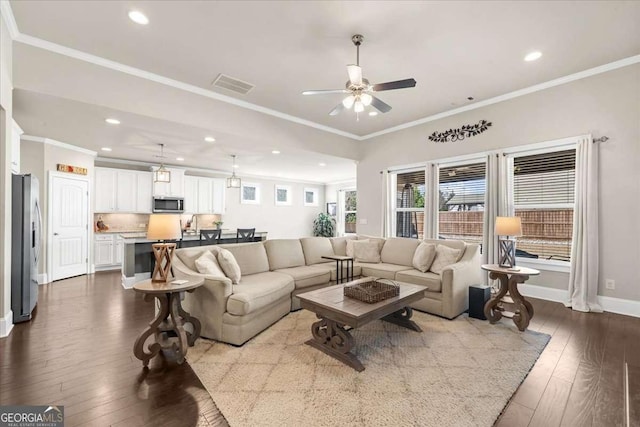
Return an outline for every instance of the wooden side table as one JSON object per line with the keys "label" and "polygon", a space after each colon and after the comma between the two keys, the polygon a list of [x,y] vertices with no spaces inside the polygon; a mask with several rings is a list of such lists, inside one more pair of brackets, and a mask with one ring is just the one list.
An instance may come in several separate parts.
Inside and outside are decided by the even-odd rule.
{"label": "wooden side table", "polygon": [[[492,263],[491,265],[482,265],[481,268],[489,272],[489,277],[494,280],[499,280],[500,284],[500,290],[485,304],[484,313],[492,325],[504,317],[511,318],[520,331],[524,331],[527,327],[534,314],[533,306],[518,292],[517,283],[524,283],[529,277],[541,273],[537,270],[524,267],[504,268]],[[515,305],[515,312],[506,311],[503,306],[504,301]]]}
{"label": "wooden side table", "polygon": [[[188,346],[193,346],[200,333],[201,327],[199,320],[188,313],[181,307],[181,292],[192,292],[204,283],[204,279],[200,278],[186,281],[180,284],[172,284],[172,281],[166,282],[153,282],[149,279],[135,284],[133,288],[136,292],[144,293],[144,301],[150,302],[156,299],[159,304],[157,315],[135,341],[134,348],[134,355],[143,362],[144,366],[148,366],[150,360],[161,352],[172,352],[176,354],[178,363],[182,363],[187,352]],[[193,332],[189,332],[183,328],[186,323],[192,324]],[[153,342],[147,345],[145,350],[145,343],[152,334],[154,337]]]}
{"label": "wooden side table", "polygon": [[[336,284],[339,284],[345,281],[353,281],[353,267],[354,259],[353,257],[338,255],[330,255],[326,256],[323,256],[320,258],[332,260],[336,261],[336,269],[337,267],[336,276]],[[345,277],[343,268],[346,261],[346,277]]]}

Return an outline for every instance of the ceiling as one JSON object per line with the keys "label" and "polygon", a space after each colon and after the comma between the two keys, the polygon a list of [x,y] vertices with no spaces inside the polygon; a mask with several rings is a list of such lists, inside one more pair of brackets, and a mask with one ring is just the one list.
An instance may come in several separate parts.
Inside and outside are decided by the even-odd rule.
{"label": "ceiling", "polygon": [[[28,133],[57,138],[94,149],[103,144],[123,145],[122,151],[110,155],[141,160],[148,147],[138,148],[164,140],[184,148],[185,162],[197,167],[206,162],[196,154],[210,152],[220,156],[240,150],[273,176],[282,172],[275,167],[298,169],[290,173],[291,178],[307,179],[316,172],[306,169],[312,162],[285,162],[287,155],[314,157],[314,152],[334,158],[344,168],[332,174],[320,171],[315,181],[325,182],[355,174],[352,160],[358,157],[358,138],[399,125],[640,54],[640,1],[399,2],[275,1],[236,2],[208,1],[18,1],[9,2],[22,38],[15,44],[14,81],[19,122]],[[342,99],[342,95],[301,96],[302,90],[342,88],[347,79],[346,65],[355,62],[355,49],[349,38],[357,32],[366,37],[359,54],[365,77],[374,83],[414,77],[417,87],[380,93],[378,97],[392,106],[391,112],[373,117],[363,115],[358,122],[353,112],[331,117],[327,113]],[[189,85],[190,91],[167,87],[51,51],[63,51],[47,41]],[[247,95],[239,95],[210,85],[219,72],[256,85]],[[116,131],[99,123],[107,112],[127,117],[127,124]],[[151,22],[144,27],[131,22],[126,15],[132,8],[144,12]],[[219,146],[212,148],[201,141],[203,132],[221,135]],[[288,151],[277,162],[264,154],[282,144]],[[87,121],[51,120],[60,109],[69,115],[85,117]],[[536,62],[524,62],[524,55],[538,49],[544,56]],[[171,115],[153,108],[163,103],[177,106]],[[93,136],[91,142],[82,137],[81,131]],[[267,115],[255,111],[267,108]],[[275,116],[289,115],[285,121]]]}

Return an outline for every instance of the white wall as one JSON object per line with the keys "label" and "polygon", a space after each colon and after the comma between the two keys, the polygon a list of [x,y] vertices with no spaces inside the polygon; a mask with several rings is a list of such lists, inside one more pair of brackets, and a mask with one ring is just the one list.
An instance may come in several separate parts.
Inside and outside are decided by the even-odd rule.
{"label": "white wall", "polygon": [[11,142],[12,120],[12,91],[13,87],[12,72],[12,41],[8,29],[5,24],[4,17],[0,17],[0,106],[2,110],[0,121],[0,201],[3,205],[3,209],[0,209],[0,336],[6,335],[10,330],[12,324],[11,311],[11,217],[11,152],[12,146]]}
{"label": "white wall", "polygon": [[[600,145],[600,233],[600,295],[640,301],[640,275],[636,272],[640,260],[640,153],[640,65],[633,65],[517,98],[378,137],[361,143],[362,158],[358,166],[358,217],[367,220],[367,225],[358,224],[358,233],[379,235],[381,228],[381,210],[380,171],[386,168],[533,143],[590,133],[597,137],[605,135],[612,139]],[[453,143],[433,143],[426,138],[432,133],[475,123],[482,119],[490,120],[494,125],[481,135]],[[568,274],[544,274],[536,281],[566,288]],[[606,290],[603,283],[605,278],[616,279],[616,290]]]}

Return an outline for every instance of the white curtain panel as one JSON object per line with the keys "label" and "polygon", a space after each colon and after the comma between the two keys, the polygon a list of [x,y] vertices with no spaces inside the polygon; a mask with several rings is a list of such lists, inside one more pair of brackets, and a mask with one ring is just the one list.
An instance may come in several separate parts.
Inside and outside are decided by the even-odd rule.
{"label": "white curtain panel", "polygon": [[392,232],[391,218],[392,214],[391,197],[393,197],[393,193],[391,187],[389,172],[385,169],[381,174],[381,189],[382,193],[381,198],[382,206],[381,237],[390,237]]}
{"label": "white curtain panel", "polygon": [[426,190],[426,195],[427,199],[425,203],[426,212],[425,213],[424,236],[425,239],[437,239],[438,235],[439,203],[440,203],[439,190],[439,165],[432,163],[427,165],[425,170]]}
{"label": "white curtain panel", "polygon": [[585,312],[602,312],[602,307],[597,303],[599,252],[598,231],[598,145],[593,143],[591,136],[586,136],[579,141],[576,148],[575,195],[575,205],[573,219],[573,230],[570,273],[568,293],[570,299],[564,304],[575,310]]}

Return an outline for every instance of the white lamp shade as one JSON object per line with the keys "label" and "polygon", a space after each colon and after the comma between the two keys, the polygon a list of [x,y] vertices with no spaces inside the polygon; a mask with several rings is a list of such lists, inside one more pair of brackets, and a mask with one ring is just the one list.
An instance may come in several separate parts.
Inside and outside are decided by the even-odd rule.
{"label": "white lamp shade", "polygon": [[522,236],[522,226],[520,217],[496,217],[495,230],[495,234],[501,236]]}
{"label": "white lamp shade", "polygon": [[227,179],[227,188],[240,188],[241,186],[241,178],[235,176],[235,174],[228,178]]}
{"label": "white lamp shade", "polygon": [[354,111],[357,113],[363,112],[364,110],[364,106],[362,102],[358,100],[358,101],[355,102],[354,107]]}
{"label": "white lamp shade", "polygon": [[345,108],[350,109],[353,105],[355,101],[355,96],[351,95],[347,96],[342,102],[342,103]]}
{"label": "white lamp shade", "polygon": [[363,105],[365,106],[369,106],[372,102],[373,99],[372,96],[366,93],[362,93],[360,96],[360,99]]}
{"label": "white lamp shade", "polygon": [[180,216],[175,214],[152,214],[149,218],[149,223],[147,231],[147,238],[150,240],[172,240],[181,238],[180,220]]}

